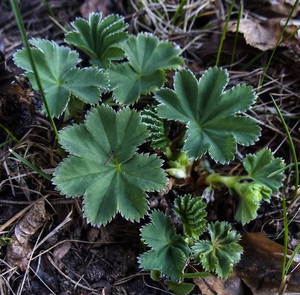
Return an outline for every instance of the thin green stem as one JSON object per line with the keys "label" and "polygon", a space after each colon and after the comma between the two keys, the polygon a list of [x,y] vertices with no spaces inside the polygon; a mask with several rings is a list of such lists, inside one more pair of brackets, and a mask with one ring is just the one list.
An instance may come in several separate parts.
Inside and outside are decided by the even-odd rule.
{"label": "thin green stem", "polygon": [[224,28],[223,29],[221,38],[219,46],[216,60],[216,64],[214,65],[218,66],[219,65],[220,57],[223,45],[224,39],[225,41],[225,36],[227,31],[228,25],[231,15],[232,12],[234,7],[235,1],[236,0],[233,0],[231,3],[231,5],[228,12]]}
{"label": "thin green stem", "polygon": [[291,150],[294,163],[295,173],[295,190],[293,198],[293,202],[297,196],[297,191],[299,184],[299,173],[298,160],[296,151],[294,143],[291,135],[289,131],[288,127],[282,114],[277,104],[272,95],[270,95],[278,115],[280,119],[284,129],[287,136],[288,140]]}
{"label": "thin green stem", "polygon": [[48,174],[44,172],[40,169],[34,165],[24,158],[22,157],[11,149],[9,149],[10,153],[12,153],[17,159],[30,168],[46,179],[50,181],[51,181],[51,176]]}
{"label": "thin green stem", "polygon": [[10,2],[15,18],[17,24],[21,35],[22,40],[27,52],[28,52],[28,56],[32,69],[34,75],[36,80],[37,84],[39,90],[48,116],[57,140],[59,140],[59,135],[55,124],[48,105],[39,75],[32,55],[29,43],[27,38],[25,29],[24,25],[18,5],[17,5],[15,0],[10,0]]}
{"label": "thin green stem", "polygon": [[[293,141],[287,125],[277,104],[271,94],[271,97],[272,100],[279,117],[281,121],[288,139],[292,153],[293,158],[294,162],[295,172],[295,191],[293,199],[294,201],[297,195],[297,191],[299,184],[299,172],[297,155]],[[282,268],[282,276],[281,278],[283,282],[285,275],[285,273],[287,256],[288,238],[288,223],[286,205],[286,199],[287,198],[283,197],[283,209],[284,231],[284,252]]]}
{"label": "thin green stem", "polygon": [[181,0],[181,1],[176,11],[172,20],[172,23],[170,24],[175,25],[176,22],[179,14],[182,12],[183,7],[187,1],[188,0]]}
{"label": "thin green stem", "polygon": [[282,206],[283,204],[283,213],[284,229],[284,249],[282,266],[282,270],[281,281],[283,281],[285,276],[286,263],[287,257],[288,239],[288,223],[287,214],[286,203],[286,199],[287,198],[283,197]]}
{"label": "thin green stem", "polygon": [[233,51],[231,61],[231,66],[234,62],[234,59],[236,51],[238,36],[239,31],[240,21],[242,14],[243,8],[243,4],[241,1],[239,8],[238,14],[237,25],[235,35],[234,43],[233,47]]}

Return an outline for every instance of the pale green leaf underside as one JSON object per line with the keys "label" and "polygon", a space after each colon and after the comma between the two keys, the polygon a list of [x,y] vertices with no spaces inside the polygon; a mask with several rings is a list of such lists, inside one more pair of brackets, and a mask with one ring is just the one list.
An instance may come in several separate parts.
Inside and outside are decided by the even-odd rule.
{"label": "pale green leaf underside", "polygon": [[242,225],[244,225],[257,217],[257,211],[260,206],[262,200],[262,196],[259,193],[252,189],[250,184],[245,184],[245,186],[249,186],[249,188],[245,190],[243,195],[240,196],[238,207],[235,215],[235,219],[242,223]]}
{"label": "pale green leaf underside", "polygon": [[130,36],[122,45],[122,49],[124,50],[129,61],[118,65],[113,65],[108,71],[111,84],[116,99],[123,104],[130,104],[135,102],[141,94],[147,94],[157,89],[163,85],[166,79],[164,71],[168,69],[176,69],[182,64],[183,60],[179,57],[180,50],[174,47],[170,42],[160,41],[157,37],[147,34],[139,34],[136,36]]}
{"label": "pale green leaf underside", "polygon": [[263,149],[254,155],[248,155],[244,160],[243,164],[250,177],[257,183],[262,184],[266,186],[271,189],[273,193],[276,193],[281,185],[284,178],[283,172],[276,174],[271,177],[267,176],[274,172],[281,169],[285,166],[284,162],[279,158],[275,158],[272,154],[270,150],[266,149]]}
{"label": "pale green leaf underside", "polygon": [[187,124],[188,128],[186,141],[183,149],[186,151],[189,157],[199,158],[207,152],[216,161],[223,163],[230,161],[235,156],[237,144],[245,145],[249,145],[257,141],[260,134],[260,128],[253,120],[242,115],[241,113],[247,110],[254,102],[256,98],[251,87],[243,85],[239,85],[226,91],[224,89],[228,82],[228,78],[227,71],[214,67],[205,72],[198,82],[191,71],[185,70],[176,73],[174,80],[174,90],[168,89],[161,89],[156,93],[155,98],[161,102],[157,109],[159,115],[164,118],[182,121]]}
{"label": "pale green leaf underside", "polygon": [[118,15],[110,15],[103,19],[101,13],[90,13],[88,21],[80,17],[71,23],[75,30],[66,34],[65,41],[79,48],[88,54],[91,58],[91,62],[102,68],[107,68],[111,60],[118,60],[124,57],[124,51],[120,48],[117,47],[128,37],[126,32],[127,26],[124,21],[124,18]]}
{"label": "pale green leaf underside", "polygon": [[142,268],[146,270],[159,270],[164,274],[173,279],[178,279],[182,276],[186,258],[189,253],[189,249],[185,244],[181,237],[176,234],[174,226],[170,218],[161,212],[155,210],[151,215],[152,222],[144,227],[141,231],[142,238],[152,249],[140,256],[139,261]]}
{"label": "pale green leaf underside", "polygon": [[[31,50],[46,97],[50,112],[52,116],[59,116],[65,109],[72,94],[79,99],[87,103],[94,104],[98,103],[101,91],[106,90],[108,86],[106,75],[95,68],[85,68],[79,69],[75,67],[79,61],[78,54],[68,48],[46,40],[31,39],[30,43],[36,47]],[[27,71],[25,74],[29,79],[35,89],[38,89],[34,74],[28,59],[26,50],[22,49],[14,55],[14,60],[17,65]]]}
{"label": "pale green leaf underside", "polygon": [[108,223],[119,211],[126,218],[130,220],[137,220],[145,214],[148,208],[145,191],[161,189],[165,182],[165,176],[161,168],[162,162],[155,155],[141,154],[135,154],[136,149],[147,137],[146,127],[142,124],[139,115],[134,111],[125,108],[116,114],[110,107],[102,106],[93,109],[87,116],[84,124],[70,126],[60,132],[61,146],[71,154],[58,166],[55,172],[53,182],[62,193],[70,197],[74,197],[84,195],[84,213],[90,223],[99,225]]}

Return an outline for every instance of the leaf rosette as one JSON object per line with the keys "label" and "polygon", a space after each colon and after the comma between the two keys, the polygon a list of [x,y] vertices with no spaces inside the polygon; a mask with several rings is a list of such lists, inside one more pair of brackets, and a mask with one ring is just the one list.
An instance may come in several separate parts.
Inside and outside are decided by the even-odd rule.
{"label": "leaf rosette", "polygon": [[235,230],[231,230],[230,224],[226,222],[218,222],[208,224],[208,232],[210,236],[211,240],[202,240],[195,244],[192,248],[195,257],[199,259],[205,270],[210,272],[212,271],[216,273],[218,277],[224,278],[228,277],[231,273],[233,269],[233,264],[240,260],[243,249],[238,243],[240,236]]}
{"label": "leaf rosette", "polygon": [[165,71],[169,69],[178,69],[183,62],[182,58],[179,57],[180,49],[173,46],[172,43],[165,41],[161,41],[153,35],[140,33],[136,36],[131,36],[122,44],[122,48],[125,52],[129,62],[125,62],[117,64],[112,64],[108,70],[110,82],[116,100],[123,104],[131,104],[138,100],[139,96],[143,94],[147,94],[156,90],[163,85],[166,80],[166,76]]}
{"label": "leaf rosette", "polygon": [[70,197],[84,196],[84,213],[90,223],[100,225],[105,224],[109,221],[119,212],[126,218],[133,221],[138,220],[147,212],[148,207],[145,191],[162,189],[166,181],[166,177],[161,167],[162,161],[154,155],[136,153],[137,147],[144,142],[148,135],[146,126],[141,123],[141,119],[137,112],[126,108],[117,113],[112,109],[106,106],[93,108],[87,115],[84,124],[70,126],[60,131],[61,145],[71,155],[60,163],[55,172],[53,182],[62,193]]}
{"label": "leaf rosette", "polygon": [[188,156],[192,158],[198,158],[207,152],[217,162],[226,163],[233,159],[237,148],[237,144],[244,145],[250,145],[257,141],[260,134],[260,128],[254,120],[241,114],[249,109],[256,99],[253,88],[245,85],[238,85],[228,90],[224,91],[229,81],[227,71],[214,67],[206,71],[199,81],[190,70],[185,69],[176,73],[174,80],[174,90],[165,88],[157,91],[155,98],[161,103],[157,108],[158,115],[167,119],[177,120],[186,123],[188,128],[187,132],[187,136],[183,150],[187,152]]}
{"label": "leaf rosette", "polygon": [[[108,90],[108,81],[106,75],[97,68],[77,68],[76,66],[80,61],[78,53],[64,46],[60,46],[56,43],[52,41],[37,39],[31,39],[30,43],[33,47],[31,51],[42,86],[44,91],[51,116],[57,116],[61,115],[68,105],[69,100],[72,95],[84,102],[94,105],[98,103],[100,98],[100,94]],[[28,77],[34,89],[38,90],[38,87],[33,70],[28,58],[28,53],[25,48],[14,53],[14,62],[26,71],[24,75]]]}
{"label": "leaf rosette", "polygon": [[128,37],[126,30],[128,26],[124,21],[124,18],[118,15],[112,14],[103,19],[101,13],[90,13],[88,21],[82,18],[78,18],[73,22],[71,24],[74,29],[73,31],[67,33],[65,39],[67,43],[75,46],[81,49],[91,57],[91,63],[101,68],[107,68],[112,60],[121,60],[124,56],[124,51],[120,48],[120,44]]}

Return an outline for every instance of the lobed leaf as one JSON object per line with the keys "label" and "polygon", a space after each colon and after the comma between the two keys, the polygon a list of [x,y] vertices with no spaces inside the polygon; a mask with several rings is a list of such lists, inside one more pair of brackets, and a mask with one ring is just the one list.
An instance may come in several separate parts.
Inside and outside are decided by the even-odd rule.
{"label": "lobed leaf", "polygon": [[284,177],[283,171],[279,173],[275,174],[271,177],[268,176],[275,171],[280,170],[285,166],[284,162],[279,158],[275,158],[269,149],[263,149],[254,155],[249,155],[244,159],[243,164],[247,172],[249,177],[255,182],[264,185],[272,190],[272,193],[276,193],[282,184]]}
{"label": "lobed leaf", "polygon": [[210,236],[211,240],[209,241],[204,240],[199,242],[195,244],[192,248],[194,254],[198,259],[201,263],[206,271],[215,272],[219,277],[224,278],[229,276],[233,269],[233,264],[240,260],[243,249],[238,243],[240,239],[240,235],[235,232],[237,231],[231,230],[230,225],[226,222],[218,222],[208,224],[208,232]]}
{"label": "lobed leaf", "polygon": [[190,251],[181,237],[175,233],[175,229],[170,217],[158,211],[154,211],[151,215],[151,223],[143,227],[141,231],[141,236],[145,243],[149,245],[152,249],[147,252],[139,256],[139,262],[141,267],[146,270],[160,270],[162,273],[171,278],[177,280],[182,277],[185,263]]}
{"label": "lobed leaf", "polygon": [[163,85],[166,79],[165,76],[165,70],[178,68],[184,61],[179,57],[180,50],[176,48],[169,42],[161,41],[156,37],[149,34],[139,34],[136,36],[131,36],[122,44],[122,48],[125,52],[129,62],[113,65],[108,70],[110,81],[115,98],[121,103],[126,104],[132,104],[138,99],[141,94],[147,94],[154,91]]}
{"label": "lobed leaf", "polygon": [[205,218],[207,214],[206,210],[205,212],[206,205],[200,197],[193,197],[190,195],[185,195],[183,196],[178,196],[175,200],[174,205],[174,209],[175,213],[179,216],[184,228],[184,233],[193,238],[197,240],[204,231],[206,227],[206,222]]}
{"label": "lobed leaf", "polygon": [[155,98],[161,103],[157,108],[158,115],[164,118],[181,121],[187,124],[188,128],[186,141],[183,149],[187,152],[189,157],[194,158],[198,158],[208,152],[213,159],[218,162],[225,163],[233,159],[236,152],[237,144],[245,145],[249,145],[257,141],[260,134],[260,128],[255,121],[240,114],[248,109],[255,101],[256,97],[251,86],[239,85],[225,91],[224,90],[228,82],[228,75],[226,71],[215,67],[206,71],[198,82],[191,70],[183,70],[176,73],[174,80],[174,90],[168,89],[162,89],[156,92]]}
{"label": "lobed leaf", "polygon": [[87,53],[91,58],[92,63],[101,68],[107,68],[112,60],[121,60],[124,56],[124,51],[120,48],[120,44],[127,39],[127,32],[126,32],[128,25],[124,22],[124,18],[118,15],[112,14],[103,19],[101,13],[90,13],[88,21],[79,17],[73,22],[71,24],[75,30],[66,34],[65,39],[67,43],[75,46]]}
{"label": "lobed leaf", "polygon": [[233,188],[238,194],[240,198],[238,207],[235,216],[236,220],[240,221],[244,225],[257,217],[257,211],[259,208],[263,199],[269,202],[270,201],[271,189],[263,185],[256,183],[237,183]]}
{"label": "lobed leaf", "polygon": [[53,182],[62,193],[70,197],[84,196],[84,213],[90,223],[100,225],[105,224],[109,221],[119,212],[126,218],[130,220],[139,220],[146,212],[148,207],[145,191],[162,189],[166,180],[165,175],[161,167],[162,161],[154,155],[142,154],[135,154],[137,146],[144,142],[148,135],[146,128],[141,122],[140,116],[134,110],[124,109],[117,113],[107,106],[94,107],[87,115],[84,124],[70,126],[60,131],[61,144],[64,149],[69,152],[70,156],[61,162],[54,172]]}
{"label": "lobed leaf", "polygon": [[[75,96],[86,103],[97,104],[99,100],[101,92],[107,90],[108,86],[106,75],[95,68],[85,68],[79,69],[75,67],[80,60],[77,52],[71,50],[64,46],[60,46],[56,43],[45,40],[33,39],[29,42],[35,47],[31,50],[41,82],[46,97],[50,112],[54,116],[59,116],[66,108],[71,95]],[[25,48],[14,53],[14,62],[20,67],[26,70],[25,74],[29,79],[34,89],[38,89],[34,74],[28,59],[28,54]]]}

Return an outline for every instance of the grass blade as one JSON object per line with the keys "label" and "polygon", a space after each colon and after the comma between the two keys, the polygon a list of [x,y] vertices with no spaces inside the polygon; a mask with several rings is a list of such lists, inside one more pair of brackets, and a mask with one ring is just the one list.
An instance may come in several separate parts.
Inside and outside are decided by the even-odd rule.
{"label": "grass blade", "polygon": [[51,177],[49,174],[47,174],[37,167],[24,158],[19,155],[19,154],[15,152],[11,149],[9,149],[10,153],[12,153],[17,159],[30,168],[46,179],[50,181],[51,181],[52,178]]}
{"label": "grass blade", "polygon": [[38,87],[48,116],[57,140],[59,140],[59,135],[55,124],[52,116],[49,109],[48,104],[46,100],[45,95],[38,73],[31,51],[29,43],[27,38],[25,29],[24,25],[18,5],[17,5],[15,0],[10,0],[10,2],[15,18],[17,24],[20,32],[23,43],[28,53],[28,56]]}

